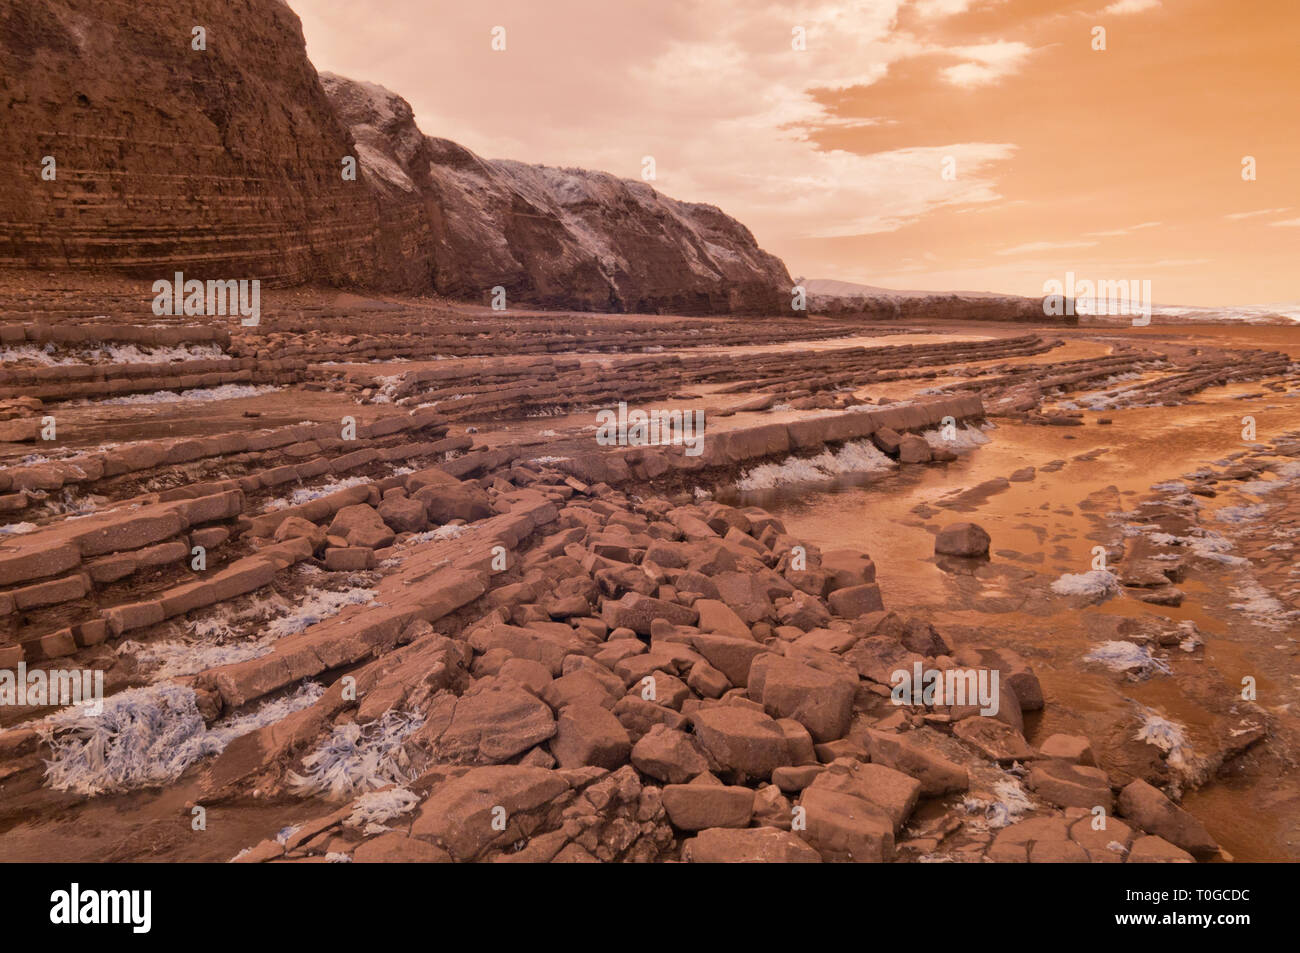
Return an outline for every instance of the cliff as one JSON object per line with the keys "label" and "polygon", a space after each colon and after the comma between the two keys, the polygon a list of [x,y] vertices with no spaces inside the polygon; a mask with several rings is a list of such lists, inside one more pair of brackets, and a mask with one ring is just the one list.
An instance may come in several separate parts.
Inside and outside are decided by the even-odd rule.
{"label": "cliff", "polygon": [[420,209],[426,218],[418,225],[422,247],[431,253],[434,288],[451,297],[482,298],[495,286],[505,287],[509,300],[556,308],[626,312],[716,313],[777,312],[788,307],[790,277],[780,260],[760,249],[748,229],[713,206],[675,201],[644,183],[599,172],[484,159],[452,141],[420,135],[406,101],[381,87],[322,73],[323,86],[338,115],[355,136],[362,167],[375,185],[385,217],[409,219]]}
{"label": "cliff", "polygon": [[[44,0],[0,4],[0,171],[7,186],[0,191],[0,266],[113,271],[153,280],[180,270],[192,278],[259,278],[282,286],[316,282],[367,290],[429,293],[483,301],[494,286],[506,287],[509,304],[610,311],[774,313],[788,307],[790,278],[780,260],[762,251],[746,228],[714,207],[674,201],[646,185],[601,173],[481,159],[453,142],[423,136],[402,98],[375,86],[317,73],[307,58],[299,18],[280,0]],[[347,155],[359,160],[355,181],[341,174]],[[193,49],[195,26],[204,27],[206,49]],[[41,174],[53,156],[53,178]]]}
{"label": "cliff", "polygon": [[[153,279],[179,269],[197,278],[260,278],[288,285],[316,280],[348,285],[370,281],[376,267],[377,205],[368,190],[341,179],[340,159],[353,150],[350,135],[338,121],[305,54],[299,19],[288,7],[274,0],[25,0],[0,5],[0,168],[7,184],[0,192],[0,264],[42,268],[109,269]],[[206,50],[193,50],[192,27],[204,27]],[[42,177],[44,156],[54,159],[54,179]]]}

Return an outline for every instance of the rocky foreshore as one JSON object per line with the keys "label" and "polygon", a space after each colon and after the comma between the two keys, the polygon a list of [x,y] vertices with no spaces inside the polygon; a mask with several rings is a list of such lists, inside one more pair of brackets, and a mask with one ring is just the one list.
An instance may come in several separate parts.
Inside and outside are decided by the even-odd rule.
{"label": "rocky foreshore", "polygon": [[[817,546],[763,507],[720,501],[737,486],[888,470],[906,484],[946,470],[1001,427],[1044,425],[1062,441],[1138,406],[1191,400],[1220,388],[1290,397],[1284,353],[1008,329],[975,340],[842,320],[765,323],[519,315],[506,340],[482,335],[483,312],[442,312],[411,304],[273,298],[265,327],[152,322],[69,293],[85,312],[56,325],[31,320],[26,302],[10,299],[0,406],[0,671],[39,673],[23,693],[0,677],[0,780],[5,792],[0,849],[34,817],[68,837],[82,816],[122,833],[115,855],[251,861],[1189,861],[1227,857],[1180,796],[1271,741],[1277,719],[1222,702],[1207,667],[1186,684],[1215,716],[1216,737],[1197,737],[1199,776],[1187,774],[1166,737],[1136,741],[1126,720],[1103,732],[1056,720],[1039,647],[1007,631],[941,623],[909,604],[887,604],[878,580],[916,571],[867,547]],[[1137,537],[1109,517],[1107,593],[1175,612],[1187,572],[1202,572],[1196,505],[1239,486],[1280,502],[1295,446],[1275,437],[1125,515]],[[1075,586],[1055,595],[978,515],[985,503],[1106,452],[1103,446],[972,486],[949,486],[911,529],[953,580],[1009,579],[1036,598],[1075,599]],[[659,441],[600,440],[597,409],[621,401],[700,414],[708,423],[693,448],[670,427]],[[1113,628],[1151,661],[1148,675],[1180,670],[1158,653],[1192,632],[1172,619]],[[65,672],[102,677],[102,713],[57,703]],[[1283,542],[1259,539],[1250,560],[1265,568]],[[1100,517],[1114,507],[1109,497],[1082,505]],[[195,817],[224,818],[198,838]]]}

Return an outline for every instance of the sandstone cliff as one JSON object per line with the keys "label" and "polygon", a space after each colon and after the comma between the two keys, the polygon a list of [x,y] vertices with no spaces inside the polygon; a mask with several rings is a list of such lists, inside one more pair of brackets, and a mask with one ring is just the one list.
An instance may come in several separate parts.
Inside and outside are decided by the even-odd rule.
{"label": "sandstone cliff", "polygon": [[[403,99],[377,87],[317,74],[306,56],[300,21],[280,0],[156,0],[144,7],[131,0],[26,0],[0,6],[0,171],[7,186],[0,190],[0,266],[113,270],[153,280],[179,269],[194,278],[257,278],[285,285],[313,282],[483,300],[493,286],[505,286],[511,305],[680,313],[775,312],[787,301],[790,278],[780,260],[760,250],[748,230],[712,206],[676,202],[641,184],[598,173],[483,160],[456,144],[422,135]],[[341,162],[355,155],[361,168],[354,182],[344,178]],[[195,26],[204,27],[206,50],[192,48]],[[42,177],[45,156],[53,157],[55,177]]]}
{"label": "sandstone cliff", "polygon": [[439,293],[464,298],[483,297],[495,286],[505,287],[509,298],[548,307],[624,312],[716,313],[721,312],[775,312],[788,305],[789,274],[780,260],[760,249],[748,229],[713,206],[680,202],[662,195],[645,183],[581,169],[561,169],[504,160],[485,160],[449,140],[421,136],[406,100],[381,87],[325,73],[321,78],[327,95],[355,137],[362,166],[378,192],[384,217],[406,221],[419,216],[420,247],[431,251],[434,285]]}
{"label": "sandstone cliff", "polygon": [[[317,280],[348,284],[371,280],[378,262],[374,246],[379,220],[373,196],[340,176],[340,159],[352,150],[349,134],[336,118],[305,52],[299,19],[287,6],[274,0],[27,0],[0,5],[0,170],[6,185],[0,192],[0,264],[43,268],[110,269],[156,279],[180,268],[193,277],[270,279],[286,284]],[[204,27],[206,50],[193,50],[193,27]],[[55,160],[53,180],[41,177],[44,156]]]}

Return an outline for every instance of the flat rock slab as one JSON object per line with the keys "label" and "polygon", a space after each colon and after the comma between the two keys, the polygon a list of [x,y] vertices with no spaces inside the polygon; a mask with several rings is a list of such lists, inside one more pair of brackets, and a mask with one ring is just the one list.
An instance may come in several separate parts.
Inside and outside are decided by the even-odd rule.
{"label": "flat rock slab", "polygon": [[551,738],[558,728],[549,706],[525,690],[507,685],[494,686],[455,699],[450,721],[434,742],[434,750],[440,760],[461,763],[501,763]]}
{"label": "flat rock slab", "polygon": [[683,844],[682,859],[692,863],[821,863],[821,856],[809,844],[793,833],[768,827],[741,829],[717,828],[703,830]]}
{"label": "flat rock slab", "polygon": [[786,735],[776,721],[764,713],[737,705],[718,705],[691,713],[693,732],[705,752],[727,773],[739,779],[768,779],[775,768],[793,764]]}
{"label": "flat rock slab", "polygon": [[671,784],[664,787],[662,793],[664,807],[673,826],[680,830],[697,831],[709,828],[747,828],[754,811],[754,791],[749,787],[701,784]]}
{"label": "flat rock slab", "polygon": [[[456,861],[475,860],[491,847],[504,847],[528,836],[540,826],[540,818],[556,799],[568,791],[569,785],[559,773],[545,769],[513,765],[479,767],[435,787],[420,808],[411,828],[411,836],[433,843],[450,853]],[[500,808],[504,811],[505,829],[499,829]]]}

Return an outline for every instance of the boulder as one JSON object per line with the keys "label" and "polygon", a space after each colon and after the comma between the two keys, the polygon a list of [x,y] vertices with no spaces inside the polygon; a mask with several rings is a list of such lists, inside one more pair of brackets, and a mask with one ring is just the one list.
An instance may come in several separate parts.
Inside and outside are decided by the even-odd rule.
{"label": "boulder", "polygon": [[554,632],[538,623],[538,627],[520,627],[508,625],[496,625],[477,629],[470,633],[469,643],[477,653],[484,653],[497,648],[504,649],[512,656],[534,660],[546,666],[553,676],[561,675],[564,658],[571,654],[584,652],[585,645],[570,627],[563,626],[565,633]]}
{"label": "boulder", "polygon": [[793,627],[805,631],[827,626],[830,622],[830,614],[823,603],[817,597],[809,595],[801,591],[795,591],[789,601],[781,605],[777,610],[777,619],[780,625]]}
{"label": "boulder", "polygon": [[945,526],[935,539],[935,554],[968,557],[988,556],[990,539],[986,531],[976,524],[968,522],[957,522]]}
{"label": "boulder", "polygon": [[830,593],[836,590],[874,582],[876,577],[875,565],[868,555],[855,550],[845,549],[839,549],[824,552],[821,557],[821,569],[830,575],[830,581],[827,588]]}
{"label": "boulder", "polygon": [[985,857],[990,861],[1000,863],[1029,863],[1029,845],[1040,843],[1047,844],[1063,844],[1069,841],[1070,834],[1067,819],[1060,817],[1042,817],[1023,820],[999,830]]}
{"label": "boulder", "polygon": [[652,623],[657,619],[662,619],[673,625],[695,625],[700,615],[693,609],[671,602],[636,593],[629,593],[618,600],[606,600],[602,608],[602,619],[612,628],[626,627],[641,635],[650,636]]}
{"label": "boulder", "polygon": [[542,690],[541,698],[557,712],[570,705],[583,701],[597,704],[607,709],[612,709],[619,696],[611,692],[608,685],[592,672],[578,669],[553,680]]}
{"label": "boulder", "polygon": [[552,737],[556,732],[556,725],[550,707],[530,693],[511,683],[497,683],[456,699],[450,721],[435,740],[434,749],[440,760],[462,763],[501,763]]}
{"label": "boulder", "polygon": [[799,805],[803,810],[805,828],[803,836],[819,853],[824,861],[835,862],[879,863],[894,859],[894,825],[889,815],[872,803],[855,796],[826,788],[809,787],[801,794]]}
{"label": "boulder", "polygon": [[899,452],[902,438],[897,431],[889,427],[881,427],[876,429],[872,434],[872,439],[878,449],[887,454],[895,457]]}
{"label": "boulder", "polygon": [[[568,791],[569,785],[559,773],[542,768],[514,765],[502,765],[477,768],[434,787],[412,823],[411,836],[433,843],[449,852],[456,861],[476,860],[490,848],[502,848],[527,838],[541,825],[540,818],[557,799]],[[495,823],[502,809],[505,813],[504,831]]]}
{"label": "boulder", "polygon": [[794,833],[769,827],[744,829],[718,828],[703,830],[683,843],[682,858],[690,863],[821,863],[821,858],[817,851]]}
{"label": "boulder", "polygon": [[662,797],[665,810],[671,823],[680,830],[697,831],[712,828],[747,828],[754,811],[754,792],[748,787],[711,784],[668,784],[663,788]]}
{"label": "boulder", "polygon": [[429,523],[425,503],[405,496],[388,495],[379,505],[378,513],[386,525],[396,533],[418,533],[428,528]]}
{"label": "boulder", "polygon": [[1090,810],[1100,805],[1108,815],[1112,811],[1113,797],[1108,775],[1101,769],[1059,761],[1044,761],[1035,764],[1031,769],[1027,779],[1027,786],[1045,800],[1059,807],[1078,807]]}
{"label": "boulder", "polygon": [[887,686],[892,684],[892,673],[901,670],[911,674],[915,664],[926,662],[922,656],[909,650],[892,637],[884,635],[861,638],[844,655],[845,660],[854,666],[862,677]]}
{"label": "boulder", "polygon": [[690,646],[712,666],[722,673],[731,685],[743,687],[748,684],[749,671],[754,659],[768,651],[765,647],[751,639],[743,639],[717,635],[690,636]]}
{"label": "boulder", "polygon": [[920,782],[903,773],[882,765],[839,759],[818,774],[805,790],[822,789],[850,795],[875,805],[890,817],[895,833],[901,830],[917,804],[922,788]]}
{"label": "boulder", "polygon": [[698,599],[692,606],[698,613],[698,628],[705,633],[716,634],[745,639],[753,639],[749,627],[736,613],[720,600],[708,599]]}
{"label": "boulder", "polygon": [[487,493],[476,485],[464,483],[425,486],[417,491],[412,498],[424,505],[428,519],[439,526],[458,519],[473,522],[491,516],[493,511]]}
{"label": "boulder", "polygon": [[878,585],[869,583],[835,590],[828,598],[831,611],[840,618],[855,619],[865,614],[882,610],[883,604]]}
{"label": "boulder", "polygon": [[349,546],[347,547],[330,547],[325,550],[324,559],[326,569],[330,571],[350,572],[363,571],[374,568],[375,564],[374,550],[368,547],[360,546]]}
{"label": "boulder", "polygon": [[328,535],[341,537],[351,545],[376,549],[388,546],[394,541],[395,535],[374,508],[366,504],[356,504],[342,507],[335,516],[328,529]]}
{"label": "boulder", "polygon": [[[768,714],[778,718],[789,717],[803,725],[816,742],[825,742],[844,737],[848,732],[852,720],[854,699],[858,684],[856,678],[821,671],[799,660],[772,655],[764,655],[755,662],[751,674],[750,696],[761,703]],[[762,666],[761,691],[754,692],[754,670]]]}
{"label": "boulder", "polygon": [[327,533],[325,528],[301,517],[291,516],[280,523],[275,532],[273,537],[276,542],[280,542],[294,538],[306,538],[310,540],[314,551],[325,545]]}
{"label": "boulder", "polygon": [[1033,752],[1022,734],[1001,720],[982,716],[974,716],[958,720],[953,726],[953,734],[974,747],[991,759],[1003,764],[1028,760],[1033,757]]}
{"label": "boulder", "polygon": [[1118,801],[1119,813],[1150,834],[1157,835],[1175,846],[1192,854],[1203,856],[1216,854],[1220,847],[1198,819],[1174,803],[1155,787],[1140,779],[1135,779],[1121,790]]}
{"label": "boulder", "polygon": [[1135,839],[1128,856],[1128,863],[1195,863],[1195,857],[1158,836],[1142,836]]}
{"label": "boulder", "polygon": [[967,770],[936,751],[926,747],[910,735],[870,730],[868,734],[872,762],[894,768],[918,780],[925,796],[938,796],[949,793],[964,791],[969,788],[969,778]]}
{"label": "boulder", "polygon": [[568,705],[560,713],[553,738],[548,746],[561,768],[593,766],[614,770],[627,762],[631,751],[631,741],[627,731],[616,717],[606,708],[591,702],[582,702]]}
{"label": "boulder", "polygon": [[932,452],[928,443],[923,437],[912,434],[908,434],[901,437],[898,450],[899,462],[907,464],[919,464],[929,462],[932,458]]}
{"label": "boulder", "polygon": [[1097,764],[1088,738],[1081,735],[1058,733],[1050,736],[1039,746],[1039,752],[1042,757],[1065,760],[1073,763],[1093,766]]}
{"label": "boulder", "polygon": [[764,713],[737,705],[718,705],[693,712],[690,716],[695,737],[705,752],[723,772],[739,781],[751,779],[768,779],[775,768],[792,763],[789,743],[780,725]]}
{"label": "boulder", "polygon": [[688,687],[701,697],[713,699],[721,697],[733,685],[721,671],[708,662],[702,660],[695,663],[691,668],[686,681]]}
{"label": "boulder", "polygon": [[669,784],[682,784],[707,771],[710,766],[692,736],[664,725],[653,725],[631,749],[631,763],[643,774]]}

